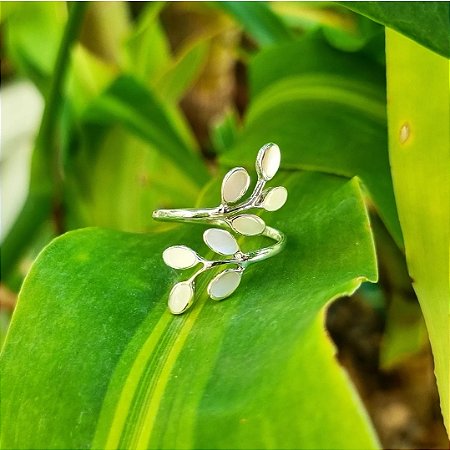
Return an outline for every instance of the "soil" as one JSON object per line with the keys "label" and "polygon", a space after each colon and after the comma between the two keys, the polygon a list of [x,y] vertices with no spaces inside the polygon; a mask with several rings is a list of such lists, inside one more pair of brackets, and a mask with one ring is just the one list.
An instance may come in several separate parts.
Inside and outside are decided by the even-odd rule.
{"label": "soil", "polygon": [[389,370],[384,370],[380,367],[379,360],[381,340],[385,324],[382,316],[357,295],[350,298],[343,298],[333,303],[328,310],[327,319],[327,328],[337,348],[337,358],[350,375],[367,409],[384,449],[446,449],[450,448],[442,418],[433,367],[433,361],[430,346],[426,345],[421,351],[406,358]]}

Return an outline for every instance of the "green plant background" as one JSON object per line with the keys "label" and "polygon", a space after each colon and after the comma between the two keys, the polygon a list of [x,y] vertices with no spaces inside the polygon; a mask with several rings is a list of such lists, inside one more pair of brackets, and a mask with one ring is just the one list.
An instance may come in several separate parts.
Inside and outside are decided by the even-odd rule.
{"label": "green plant background", "polygon": [[[28,198],[12,229],[2,243],[2,285],[21,292],[2,351],[1,448],[378,448],[382,445],[352,382],[335,358],[335,350],[323,326],[328,305],[338,297],[351,295],[365,282],[377,283],[379,266],[385,264],[397,296],[384,291],[391,301],[385,339],[387,360],[401,360],[420,350],[424,339],[406,340],[424,330],[419,319],[404,327],[402,293],[414,286],[432,347],[443,418],[448,427],[449,185],[448,26],[449,4],[434,2],[350,2],[343,4],[212,2],[179,5],[182,20],[194,29],[180,38],[167,24],[181,26],[164,1],[135,6],[125,3],[19,3],[2,4],[6,52],[19,74],[33,81],[45,97],[45,110],[33,151]],[[178,275],[162,263],[161,251],[177,242],[201,251],[201,226],[163,226],[150,219],[154,208],[218,204],[221,178],[228,168],[241,164],[252,173],[257,149],[270,140],[282,147],[281,170],[275,181],[288,187],[289,200],[283,209],[264,218],[289,236],[285,252],[248,270],[238,291],[227,301],[213,302],[206,296],[207,276],[198,285],[199,296],[189,313],[175,318],[166,310],[166,298]],[[215,67],[245,67],[247,91],[227,100],[218,112],[211,107],[207,131],[198,131],[187,104],[228,89]],[[38,255],[22,283],[21,262]],[[243,240],[242,247],[263,245],[263,239]],[[420,309],[412,307],[414,317],[421,317]]]}

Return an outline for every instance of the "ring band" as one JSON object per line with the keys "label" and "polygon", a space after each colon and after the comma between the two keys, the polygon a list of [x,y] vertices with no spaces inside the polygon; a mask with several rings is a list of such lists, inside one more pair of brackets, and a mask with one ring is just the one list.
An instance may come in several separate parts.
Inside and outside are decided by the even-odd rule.
{"label": "ring band", "polygon": [[[217,214],[217,208],[209,208],[207,209],[160,209],[153,212],[153,219],[161,221],[191,222],[212,225],[216,225],[222,227],[228,226],[227,220],[222,218],[223,214]],[[286,242],[286,238],[285,234],[278,230],[269,226],[265,226],[264,230],[259,234],[276,241],[276,243],[270,246],[245,254],[247,256],[243,262],[246,266],[256,262],[258,262],[276,255],[284,248]]]}

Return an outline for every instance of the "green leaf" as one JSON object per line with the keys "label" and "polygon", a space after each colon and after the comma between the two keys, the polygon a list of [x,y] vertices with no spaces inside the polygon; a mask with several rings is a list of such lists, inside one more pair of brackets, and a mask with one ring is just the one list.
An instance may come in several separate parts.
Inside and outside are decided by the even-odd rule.
{"label": "green leaf", "polygon": [[80,44],[76,44],[72,52],[72,64],[68,73],[67,88],[67,99],[76,116],[81,116],[85,110],[95,98],[99,96],[116,77],[116,68],[106,63],[86,49]]}
{"label": "green leaf", "polygon": [[177,102],[181,99],[183,95],[199,74],[205,63],[207,58],[210,46],[210,42],[201,39],[186,50],[174,60],[172,64],[168,65],[165,71],[155,84],[155,91],[159,94],[161,98],[167,101]]}
{"label": "green leaf", "polygon": [[[123,54],[122,49],[124,41],[130,32],[132,24],[129,14],[129,5],[124,1],[116,1],[111,3],[99,2],[90,2],[87,10],[83,28],[80,38],[82,44],[105,63],[109,63],[116,68],[123,64]],[[72,6],[69,2],[69,8]]]}
{"label": "green leaf", "polygon": [[387,312],[386,322],[380,354],[380,364],[384,370],[390,370],[397,364],[401,362],[422,350],[428,341],[428,338],[422,313],[416,299],[406,299],[400,295],[392,295]]}
{"label": "green leaf", "polygon": [[[338,177],[312,173],[296,173],[279,180],[289,189],[290,197],[284,209],[271,214],[272,224],[287,233],[288,247],[272,259],[247,270],[236,293],[223,303],[206,299],[207,276],[197,284],[198,299],[187,315],[173,316],[166,310],[167,295],[177,279],[174,271],[164,265],[160,254],[168,245],[185,244],[205,255],[206,247],[201,241],[202,227],[186,224],[165,233],[137,235],[98,229],[78,230],[56,239],[38,258],[25,281],[2,355],[2,444],[4,448],[372,448],[378,447],[368,419],[348,379],[336,361],[323,324],[325,307],[333,298],[353,293],[364,280],[377,280],[373,240],[357,180],[347,181]],[[244,250],[250,244],[248,239],[240,242]]]}
{"label": "green leaf", "polygon": [[422,309],[433,352],[437,382],[440,395],[442,412],[448,431],[449,427],[449,303],[450,293],[449,278],[450,168],[450,149],[449,78],[449,61],[394,31],[387,28],[387,56],[389,136],[390,156],[394,186],[400,221],[405,241],[405,249],[409,272]]}
{"label": "green leaf", "polygon": [[267,87],[283,78],[307,73],[316,74],[328,74],[338,77],[353,79],[365,82],[379,93],[380,99],[384,97],[385,87],[385,77],[384,68],[376,64],[364,55],[344,53],[333,48],[325,42],[320,33],[313,33],[293,43],[280,44],[277,48],[261,50],[250,62],[249,67],[250,89],[251,97],[255,98]]}
{"label": "green leaf", "polygon": [[210,131],[210,138],[215,152],[222,153],[229,150],[233,145],[238,133],[239,119],[237,111],[231,109],[225,112],[225,114],[217,120],[213,122]]}
{"label": "green leaf", "polygon": [[292,35],[290,31],[284,24],[282,20],[263,2],[248,2],[222,1],[215,4],[232,15],[237,21],[241,23],[244,28],[245,32],[251,35],[261,47],[273,45],[282,42],[292,40]]}
{"label": "green leaf", "polygon": [[[185,93],[199,76],[210,55],[211,42],[213,38],[230,29],[232,25],[232,21],[222,13],[219,14],[209,8],[199,7],[192,9],[192,5],[188,8],[196,19],[195,32],[188,33],[176,46],[176,52],[173,56],[170,51],[169,41],[159,20],[160,11],[164,6],[164,2],[157,3],[151,2],[143,14],[139,24],[127,43],[127,66],[128,70],[149,86],[164,103],[174,103],[179,102]],[[178,27],[174,22],[173,26]]]}
{"label": "green leaf", "polygon": [[5,23],[5,34],[8,57],[12,59],[18,69],[33,80],[41,90],[47,90],[55,63],[59,46],[67,18],[67,6],[62,2],[36,2],[28,4],[21,2],[16,2],[9,5],[2,5],[2,9],[7,7],[9,11]]}
{"label": "green leaf", "polygon": [[199,155],[195,153],[187,143],[169,109],[153,95],[151,91],[147,89],[131,76],[122,75],[118,78],[102,95],[94,100],[84,114],[84,120],[98,125],[120,123],[148,143],[153,146],[189,175],[201,186],[208,178],[206,169]]}
{"label": "green leaf", "polygon": [[411,2],[398,1],[394,2],[370,1],[362,2],[347,1],[345,2],[336,2],[354,11],[364,15],[375,21],[399,32],[443,56],[450,57],[450,36],[449,32],[450,28],[450,2],[423,1]]}
{"label": "green leaf", "polygon": [[377,215],[372,213],[370,217],[372,229],[376,243],[378,264],[382,269],[383,275],[378,285],[367,285],[373,292],[366,291],[367,295],[365,299],[383,316],[385,321],[379,356],[379,363],[383,370],[395,370],[402,363],[406,362],[423,350],[429,341],[422,312],[413,289],[408,271],[404,250],[399,249]]}
{"label": "green leaf", "polygon": [[399,246],[402,240],[394,198],[388,156],[383,69],[364,57],[338,52],[314,37],[302,41],[283,45],[259,53],[250,64],[250,76],[254,98],[249,107],[242,132],[236,140],[234,147],[222,156],[221,161],[228,166],[239,164],[249,166],[253,164],[252,149],[257,148],[267,141],[276,142],[283,151],[282,167],[289,168],[321,171],[351,177],[357,175],[363,180],[383,220]]}
{"label": "green leaf", "polygon": [[159,21],[159,13],[164,6],[164,2],[150,2],[142,13],[136,26],[127,40],[125,48],[125,70],[131,73],[144,82],[155,80],[160,75],[162,70],[171,62],[170,44]]}
{"label": "green leaf", "polygon": [[65,182],[66,208],[66,228],[71,229],[88,226],[96,226],[107,227],[125,231],[143,232],[158,224],[152,220],[151,211],[161,206],[169,208],[181,205],[193,205],[199,193],[199,185],[183,171],[182,171],[153,146],[132,135],[121,126],[112,126],[102,130],[85,130],[80,146],[70,162],[70,167],[67,171]]}

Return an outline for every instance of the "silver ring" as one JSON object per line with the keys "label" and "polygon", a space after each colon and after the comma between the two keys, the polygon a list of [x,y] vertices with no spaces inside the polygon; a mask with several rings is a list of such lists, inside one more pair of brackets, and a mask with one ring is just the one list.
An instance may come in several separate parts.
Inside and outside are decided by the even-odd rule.
{"label": "silver ring", "polygon": [[[274,143],[265,144],[259,151],[256,160],[257,183],[248,200],[240,201],[250,186],[250,177],[246,169],[239,167],[231,169],[223,179],[221,193],[221,204],[215,208],[160,209],[153,212],[153,219],[161,221],[191,222],[221,227],[207,229],[203,235],[204,242],[214,252],[227,258],[210,260],[199,255],[192,249],[183,245],[169,246],[163,253],[163,260],[169,266],[176,269],[188,269],[200,264],[201,266],[190,278],[174,285],[169,295],[168,307],[173,314],[180,314],[186,311],[193,303],[195,291],[195,280],[202,273],[214,268],[225,267],[210,282],[207,289],[208,295],[214,300],[221,300],[230,296],[238,287],[244,270],[250,265],[276,255],[284,248],[286,241],[285,234],[274,228],[267,226],[262,218],[254,214],[245,213],[251,209],[262,209],[268,211],[276,211],[284,205],[287,199],[287,189],[281,186],[265,189],[265,185],[277,172],[280,164],[281,156],[279,147]],[[249,252],[242,252],[235,238],[228,230],[244,236],[265,236],[275,241],[273,245]]]}

